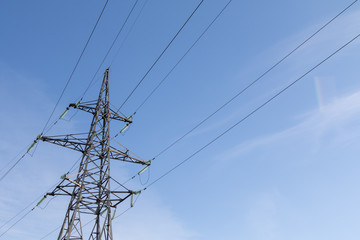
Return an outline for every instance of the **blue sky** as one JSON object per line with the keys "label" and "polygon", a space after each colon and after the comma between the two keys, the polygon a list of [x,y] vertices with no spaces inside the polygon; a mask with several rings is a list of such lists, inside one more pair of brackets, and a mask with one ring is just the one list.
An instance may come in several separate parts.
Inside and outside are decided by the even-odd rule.
{"label": "blue sky", "polygon": [[[359,173],[360,107],[359,56],[360,40],[356,40],[293,87],[188,162],[141,194],[134,208],[114,221],[114,239],[173,239],[178,240],[211,239],[355,239],[359,236],[360,208]],[[212,112],[271,66],[353,1],[234,1],[153,96],[136,115],[134,123],[124,136],[115,139],[143,158],[150,159]],[[2,102],[0,152],[0,167],[4,166],[33,141],[44,125],[74,65],[105,1],[4,1],[0,4],[0,44],[0,98]],[[186,138],[154,161],[150,173],[150,182],[193,153],[348,41],[360,32],[360,5],[355,5],[260,81]],[[119,106],[198,3],[196,1],[147,1],[139,18],[116,58],[114,57],[125,35],[121,35],[100,73],[113,61],[110,72],[110,97],[113,104]],[[79,157],[78,153],[45,143],[39,143],[33,156],[27,156],[0,184],[0,225],[53,186]],[[131,7],[133,1],[119,1],[111,0],[89,46],[55,114],[59,116],[70,102],[76,101],[85,89]],[[127,115],[131,114],[153,88],[160,81],[227,2],[206,0],[201,7],[122,110]],[[3,239],[39,239],[61,224],[69,198],[57,197],[43,209],[37,208],[20,223],[5,235]],[[48,135],[82,132],[89,130],[90,118],[86,113],[79,113],[70,121],[60,121]],[[114,163],[112,167],[113,177],[123,182],[139,170],[138,166]],[[98,82],[85,97],[89,100],[97,98]],[[133,190],[142,188],[140,181],[136,179],[128,184]],[[145,2],[141,0],[129,22],[131,24]],[[122,128],[121,124],[113,123],[111,127],[114,134]],[[46,238],[54,240],[56,233]],[[123,209],[127,208],[129,203],[123,203]],[[127,24],[124,34],[130,30]]]}

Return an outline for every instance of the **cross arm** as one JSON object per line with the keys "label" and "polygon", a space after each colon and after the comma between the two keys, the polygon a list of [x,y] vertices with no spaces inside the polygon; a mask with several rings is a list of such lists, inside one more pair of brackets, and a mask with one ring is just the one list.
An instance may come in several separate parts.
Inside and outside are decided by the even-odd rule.
{"label": "cross arm", "polygon": [[[81,110],[89,113],[94,114],[96,113],[96,106],[93,104],[95,103],[85,104],[72,103],[68,105],[70,106],[68,107],[73,107],[73,108]],[[130,118],[126,118],[120,115],[115,111],[113,109],[109,108],[110,112],[109,117],[111,119],[118,120],[129,123],[132,123],[132,121]]]}

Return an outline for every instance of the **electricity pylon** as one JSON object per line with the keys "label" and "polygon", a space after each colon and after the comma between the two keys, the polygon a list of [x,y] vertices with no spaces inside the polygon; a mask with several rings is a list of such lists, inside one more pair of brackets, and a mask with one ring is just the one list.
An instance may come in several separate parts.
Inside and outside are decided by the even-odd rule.
{"label": "electricity pylon", "polygon": [[[109,95],[109,71],[108,68],[105,72],[99,95],[97,100],[83,103],[70,104],[69,106],[93,114],[90,130],[87,135],[77,134],[73,134],[49,137],[50,136],[40,136],[40,140],[72,149],[82,153],[82,157],[79,169],[74,180],[71,176],[63,175],[61,183],[57,186],[53,192],[46,195],[69,195],[71,197],[60,232],[57,240],[94,239],[98,240],[103,239],[109,240],[113,239],[112,230],[112,209],[116,208],[118,204],[138,193],[128,189],[124,186],[120,184],[122,189],[113,191],[110,185],[113,179],[110,175],[110,166],[111,160],[117,160],[145,165],[148,166],[151,162],[130,156],[127,148],[123,151],[116,149],[110,145],[110,120],[118,120],[130,125],[131,119],[122,116],[110,108]],[[83,234],[81,218],[85,215],[94,215],[95,221],[90,234]]]}

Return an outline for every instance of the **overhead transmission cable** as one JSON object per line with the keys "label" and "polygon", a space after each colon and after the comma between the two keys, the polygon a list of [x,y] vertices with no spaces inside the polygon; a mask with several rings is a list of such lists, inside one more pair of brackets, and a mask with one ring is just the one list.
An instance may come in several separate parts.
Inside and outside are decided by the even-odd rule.
{"label": "overhead transmission cable", "polygon": [[40,196],[32,202],[29,204],[15,215],[7,221],[0,226],[0,230],[1,229],[8,224],[22,213],[30,207],[36,202],[39,201],[37,200],[43,196],[42,194],[41,196]]}
{"label": "overhead transmission cable", "polygon": [[[203,124],[209,119],[226,106],[242,94],[253,85],[261,79],[285,60],[291,55],[305,44],[320,32],[341,15],[347,10],[355,4],[359,0],[355,0],[345,8],[327,22],[292,50],[273,65],[262,74],[243,89],[230,99],[213,112],[187,132],[183,135],[177,139],[161,151],[152,158],[152,162],[154,160],[167,151],[188,135],[191,133]],[[139,106],[135,112],[136,113],[160,86],[166,79],[175,68],[192,48],[200,39],[203,36],[213,23],[221,14],[229,4],[233,0],[230,0],[200,36],[174,66],[162,80],[155,88]],[[138,174],[134,174],[129,180],[134,179]]]}
{"label": "overhead transmission cable", "polygon": [[242,123],[254,114],[260,110],[279,96],[297,83],[310,73],[316,69],[325,62],[331,58],[358,38],[360,37],[360,33],[353,38],[328,56],[313,67],[298,78],[289,84],[274,95],[269,99],[263,103],[233,125],[216,137],[199,149],[192,154],[157,178],[145,187],[143,190],[145,190],[166,176],[189,160],[219,139],[232,130],[237,126]]}
{"label": "overhead transmission cable", "polygon": [[[92,29],[92,30],[86,42],[78,59],[61,93],[51,113],[42,130],[41,136],[44,133],[50,121],[66,90],[77,68],[92,37],[103,14],[107,5],[109,1],[110,0],[106,0],[106,1],[99,16],[98,17],[96,22]],[[27,151],[18,159],[16,161],[0,178],[1,182],[11,171],[26,155],[29,151]],[[48,131],[59,121],[57,120],[56,122],[49,127],[46,131]]]}
{"label": "overhead transmission cable", "polygon": [[92,78],[84,92],[81,97],[80,100],[81,101],[87,92],[90,88],[103,64],[114,46],[118,38],[122,32],[125,26],[134,10],[138,2],[138,0],[136,0],[126,18],[117,34],[114,39],[107,52],[101,62]]}
{"label": "overhead transmission cable", "polygon": [[6,171],[5,170],[12,162],[17,161],[19,157],[30,145],[25,147],[18,153],[18,154],[3,166],[0,170],[0,172]]}
{"label": "overhead transmission cable", "polygon": [[[49,201],[44,208],[40,207],[40,202],[41,204],[42,200],[40,201],[37,200],[43,196],[44,196],[42,199],[46,199],[44,195],[41,195],[29,204],[23,209],[7,221],[2,225],[1,224],[0,229],[7,225],[17,217],[24,212],[31,206],[36,202],[39,202],[34,207],[30,209],[19,219],[14,223],[4,232],[0,235],[0,238],[4,235],[22,220],[33,211],[37,207],[42,208],[41,209],[45,209],[51,200],[49,200]],[[113,178],[110,178],[113,180],[119,185],[115,190],[121,187],[122,187],[128,190],[124,185],[125,184],[131,180],[133,178],[131,178],[126,181],[122,183],[121,183],[117,181]],[[72,172],[76,165],[82,158],[82,155],[72,166],[68,171],[66,174]],[[43,239],[50,235],[58,229],[61,227],[57,227],[57,228],[53,230],[47,234],[42,238],[40,239]],[[52,190],[63,181],[61,179],[61,181],[52,186],[47,192],[51,191]],[[128,209],[119,215],[119,216],[125,213]],[[139,196],[138,196],[134,202],[134,205],[137,200]],[[85,224],[84,226],[88,225],[92,220],[91,221]]]}
{"label": "overhead transmission cable", "polygon": [[170,46],[180,33],[196,12],[202,4],[204,1],[205,0],[201,0],[197,6],[190,15],[185,22],[173,37],[171,40],[164,49],[151,66],[137,84],[124,101],[120,106],[119,109],[120,110],[125,104],[136,90],[139,86],[144,80],[154,67],[164,54]]}
{"label": "overhead transmission cable", "polygon": [[[156,183],[166,176],[189,160],[209,146],[222,137],[237,126],[253,115],[275,99],[294,85],[302,79],[321,65],[339,52],[351,43],[357,39],[360,35],[360,34],[359,34],[339,48],[334,52],[317,64],[298,78],[294,81],[278,92],[273,96],[265,102],[256,108],[229,128],[216,137],[185,159],[166,172],[146,186],[143,190],[143,191],[148,189],[148,188]],[[127,212],[130,208],[127,208],[123,213]],[[116,218],[120,216],[120,215],[116,217]],[[50,233],[54,232],[55,230]]]}
{"label": "overhead transmission cable", "polygon": [[[202,151],[210,145],[219,139],[234,128],[243,122],[258,111],[264,107],[276,98],[283,93],[302,79],[321,65],[335,55],[354,41],[358,38],[360,37],[360,33],[353,38],[349,41],[343,45],[334,52],[313,67],[301,76],[281,90],[272,97],[262,104],[255,109],[240,120],[225,131],[209,142],[178,164],[147,185],[143,190],[147,189],[154,184],[183,164]],[[33,209],[27,213],[19,220],[9,229],[6,232],[12,228],[17,223],[29,214]],[[356,0],[351,4],[348,8],[356,2],[358,1]],[[4,235],[4,233],[0,236],[0,237]],[[333,18],[331,21],[334,20]]]}
{"label": "overhead transmission cable", "polygon": [[[55,106],[53,111],[42,132],[44,132],[55,110],[71,79],[79,63],[92,36],[101,17],[104,11],[109,0],[107,0],[98,19],[84,48],[67,82],[56,105]],[[110,52],[122,31],[128,20],[138,2],[138,0],[136,0],[136,1],[130,11],[116,36],[106,54],[98,68],[93,78],[89,84],[88,88],[86,89],[81,98],[82,99],[88,90],[90,86],[95,78],[99,70]],[[0,177],[0,181],[4,178],[5,178],[8,173],[25,157],[26,153],[20,157],[15,163],[4,175]],[[16,215],[2,226],[0,227],[2,227],[19,215],[28,208],[29,207],[27,207]],[[140,16],[141,12],[147,1],[147,0],[146,1],[136,19]],[[30,213],[33,209],[32,208],[25,216]],[[71,169],[75,166],[76,162],[72,167]],[[35,202],[36,200],[29,205],[29,206]],[[54,126],[57,122],[57,121],[53,124]],[[9,228],[7,231],[10,230]],[[16,222],[17,223],[20,221]]]}
{"label": "overhead transmission cable", "polygon": [[[217,109],[205,118],[191,129],[173,142],[157,154],[156,154],[154,158],[158,157],[164,153],[180,141],[187,136],[213,116],[233,101],[241,95],[270,72],[279,65],[290,56],[305,44],[320,32],[341,15],[358,1],[359,0],[355,0],[335,16],[332,18],[321,27],[302,42],[292,50],[273,65],[258,77],[235,95],[227,101]],[[145,101],[150,97],[152,93],[150,93],[150,95],[143,101]],[[138,107],[139,108],[141,107],[143,103]],[[154,89],[158,88],[159,85]],[[160,84],[162,83],[161,81]]]}
{"label": "overhead transmission cable", "polygon": [[205,34],[209,29],[225,10],[232,1],[233,0],[230,0],[222,9],[216,16],[208,25],[205,29],[194,42],[188,49],[184,54],[178,61],[165,76],[152,91],[142,102],[136,109],[135,112],[138,112],[142,107],[155,92],[169,76],[174,70],[182,61],[185,57],[199,41]]}
{"label": "overhead transmission cable", "polygon": [[4,235],[18,223],[22,220],[36,208],[34,207],[27,212],[19,219],[14,223],[5,231],[0,235],[0,238]]}
{"label": "overhead transmission cable", "polygon": [[[233,125],[216,137],[202,147],[196,151],[179,163],[161,175],[141,190],[144,191],[150,187],[175,170],[186,162],[193,158],[196,155],[218,140],[226,134],[242,123],[254,114],[260,110],[279,96],[305,77],[335,55],[346,47],[358,38],[360,37],[360,33],[353,38],[328,56],[298,78],[289,84],[274,95],[269,99],[263,103]],[[113,218],[115,219],[126,213],[126,212],[132,208],[130,207],[125,209],[122,213]],[[48,236],[52,233],[56,231],[56,229],[51,232],[41,239],[43,239]],[[136,202],[137,198],[135,201]]]}
{"label": "overhead transmission cable", "polygon": [[[11,171],[25,156],[27,152],[25,152],[25,153],[21,155],[22,152],[23,152],[31,145],[27,146],[17,154],[17,156],[15,157],[4,166],[0,171],[1,172],[5,171],[4,172],[1,176],[0,179],[0,183]],[[10,164],[14,162],[15,160],[15,163],[7,170],[5,170]],[[18,156],[20,155],[22,156],[19,159]]]}
{"label": "overhead transmission cable", "polygon": [[[36,207],[39,207],[39,199],[45,195],[43,194],[42,194],[24,208],[11,218],[3,224],[0,227],[0,229],[7,225],[17,217],[27,210],[30,207],[35,203],[38,202],[35,206],[28,211],[19,219],[13,224],[4,232],[0,235],[0,238],[4,235],[10,230],[23,219],[34,210],[35,210]],[[72,166],[68,171],[67,173],[70,173],[74,169],[76,165],[82,158],[81,156]],[[48,192],[54,189],[62,180],[60,181],[49,188]],[[46,207],[48,204],[44,207],[46,208]]]}
{"label": "overhead transmission cable", "polygon": [[50,121],[54,113],[68,86],[78,66],[91,39],[103,14],[107,5],[109,1],[110,0],[106,0],[106,1],[99,16],[98,17],[96,22],[85,44],[79,57],[78,58],[76,63],[65,85],[54,107],[42,131],[43,132],[44,132]]}
{"label": "overhead transmission cable", "polygon": [[[23,209],[7,221],[4,224],[0,226],[0,229],[7,225],[8,224],[13,220],[24,212],[31,206],[36,202],[38,202],[38,199],[44,196],[43,195],[43,194],[37,198],[29,204]],[[4,235],[16,225],[33,211],[39,205],[36,205],[30,209],[21,217],[15,222],[6,230],[2,233],[1,232],[0,238]],[[51,187],[50,190],[51,190],[59,183],[57,183]]]}
{"label": "overhead transmission cable", "polygon": [[[154,160],[167,151],[199,127],[203,124],[222,109],[233,101],[247,90],[253,85],[260,80],[271,71],[279,65],[296,51],[300,48],[336,19],[347,10],[355,4],[359,0],[355,0],[349,5],[332,18],[312,34],[292,50],[273,65],[258,77],[226,102],[213,112],[184,134],[158,153],[152,158],[152,162]],[[196,43],[200,38],[221,14],[229,4],[233,0],[230,0],[200,36],[194,43],[177,63],[155,88],[139,106],[137,110],[143,106],[143,105],[170,74],[173,70],[186,55]],[[133,180],[138,174],[134,174],[128,181]]]}
{"label": "overhead transmission cable", "polygon": [[4,174],[0,177],[0,182],[9,174],[22,159],[26,156],[27,152],[25,153],[18,159],[16,161]]}
{"label": "overhead transmission cable", "polygon": [[131,26],[130,26],[129,30],[124,38],[120,44],[120,45],[117,50],[110,64],[110,68],[112,66],[119,53],[127,39],[131,33],[134,28],[134,27],[143,11],[148,1],[149,0],[145,0],[140,10]]}

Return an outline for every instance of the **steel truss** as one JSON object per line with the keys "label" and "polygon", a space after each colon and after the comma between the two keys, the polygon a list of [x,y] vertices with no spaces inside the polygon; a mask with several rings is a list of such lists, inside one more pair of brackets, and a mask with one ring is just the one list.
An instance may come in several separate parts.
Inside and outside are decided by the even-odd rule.
{"label": "steel truss", "polygon": [[[92,114],[93,118],[91,124],[89,133],[85,134],[74,134],[55,136],[41,136],[40,140],[78,151],[83,154],[78,172],[73,180],[68,176],[64,175],[62,181],[49,195],[67,195],[71,197],[59,235],[57,240],[83,240],[84,238],[100,240],[101,239],[112,240],[112,210],[119,204],[131,196],[137,193],[121,185],[122,190],[116,191],[111,189],[110,184],[111,180],[110,171],[110,164],[111,160],[117,160],[144,165],[149,165],[150,161],[144,161],[140,159],[129,155],[129,149],[120,150],[110,146],[110,120],[119,120],[131,124],[131,120],[122,116],[110,108],[109,95],[109,71],[108,68],[105,72],[99,95],[97,101],[94,101],[81,104],[70,104],[69,106]],[[82,214],[89,214],[95,216],[95,222],[89,235],[83,233],[81,218]]]}

